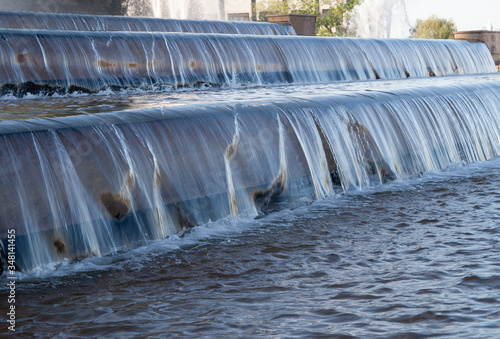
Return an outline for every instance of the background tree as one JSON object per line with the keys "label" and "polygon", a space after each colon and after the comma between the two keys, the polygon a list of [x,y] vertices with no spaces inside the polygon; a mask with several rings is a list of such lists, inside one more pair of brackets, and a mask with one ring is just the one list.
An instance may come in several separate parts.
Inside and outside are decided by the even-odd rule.
{"label": "background tree", "polygon": [[[354,34],[349,28],[350,19],[354,8],[363,0],[272,0],[264,0],[257,3],[257,9],[260,14],[260,20],[265,20],[265,15],[278,14],[287,14],[291,13],[300,14],[311,14],[317,16],[316,23],[316,34],[327,36],[349,36]],[[321,7],[325,5],[331,6],[327,9],[321,12]]]}
{"label": "background tree", "polygon": [[454,33],[457,29],[456,25],[452,19],[447,19],[439,18],[435,15],[431,15],[428,19],[424,20],[417,20],[415,27],[412,28],[411,33],[411,38],[434,39],[454,39]]}

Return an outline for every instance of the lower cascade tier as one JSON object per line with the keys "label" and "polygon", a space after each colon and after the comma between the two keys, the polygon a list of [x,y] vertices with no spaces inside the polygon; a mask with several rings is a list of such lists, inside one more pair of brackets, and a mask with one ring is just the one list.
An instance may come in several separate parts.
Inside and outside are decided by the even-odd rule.
{"label": "lower cascade tier", "polygon": [[138,246],[152,240],[182,234],[194,226],[229,216],[248,215],[255,216],[277,206],[290,206],[299,201],[324,198],[343,191],[358,190],[392,180],[414,176],[427,171],[444,169],[455,164],[486,160],[500,156],[500,80],[475,83],[407,88],[386,93],[377,91],[360,91],[342,95],[328,95],[286,99],[202,104],[43,119],[7,120],[0,122],[0,236],[6,249],[8,230],[16,229],[16,259],[19,267],[28,270],[61,260],[110,253],[119,249]]}

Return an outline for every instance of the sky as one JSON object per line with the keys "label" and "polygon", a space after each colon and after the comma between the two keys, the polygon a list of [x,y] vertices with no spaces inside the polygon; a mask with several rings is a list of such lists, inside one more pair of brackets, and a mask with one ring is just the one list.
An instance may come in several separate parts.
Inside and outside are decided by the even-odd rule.
{"label": "sky", "polygon": [[405,0],[408,17],[411,24],[414,25],[417,19],[425,19],[434,13],[439,17],[449,19],[453,19],[457,26],[457,30],[469,30],[490,29],[490,23],[495,30],[500,30],[500,0],[476,0],[472,1],[458,0]]}

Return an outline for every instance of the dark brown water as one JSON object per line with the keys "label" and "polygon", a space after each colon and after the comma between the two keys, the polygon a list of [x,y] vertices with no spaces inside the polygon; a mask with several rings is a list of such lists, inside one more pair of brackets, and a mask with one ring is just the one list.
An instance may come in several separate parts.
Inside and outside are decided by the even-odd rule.
{"label": "dark brown water", "polygon": [[353,91],[391,92],[402,88],[423,87],[436,85],[445,86],[452,84],[474,84],[478,82],[495,82],[499,80],[500,74],[480,74],[457,77],[421,78],[410,78],[402,80],[361,81],[347,82],[340,82],[324,84],[283,86],[219,88],[189,89],[182,91],[170,91],[158,92],[131,90],[124,90],[120,92],[103,91],[92,95],[75,93],[71,95],[47,97],[41,96],[30,96],[19,98],[8,96],[0,98],[0,122],[13,119],[49,118],[133,110],[146,109],[158,107],[169,107],[217,102],[233,102],[251,100],[267,99],[271,100],[286,97],[306,97],[324,95],[351,95]]}
{"label": "dark brown water", "polygon": [[[500,336],[500,160],[496,159],[404,181],[393,182],[368,191],[337,196],[294,209],[275,212],[256,220],[241,218],[223,220],[198,227],[183,238],[171,238],[114,257],[94,258],[77,263],[63,265],[53,271],[43,271],[21,276],[17,286],[17,334],[23,336],[72,338],[79,337],[296,337],[418,338],[422,337],[491,338]],[[1,298],[6,298],[5,277],[2,278]],[[6,323],[2,321],[1,334],[6,333]],[[6,312],[2,301],[2,315]]]}

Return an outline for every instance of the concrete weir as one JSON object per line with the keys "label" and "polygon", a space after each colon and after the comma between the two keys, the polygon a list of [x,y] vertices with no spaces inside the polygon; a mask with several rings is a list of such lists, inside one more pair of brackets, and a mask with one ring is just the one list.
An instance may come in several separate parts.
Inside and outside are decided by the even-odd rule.
{"label": "concrete weir", "polygon": [[139,17],[130,17],[95,15],[69,14],[0,11],[0,28],[8,29],[57,30],[86,31],[126,31],[159,32],[179,32],[202,33],[233,34],[270,35],[296,35],[292,27],[269,23],[226,21],[204,20],[185,20]]}
{"label": "concrete weir", "polygon": [[275,100],[190,105],[179,107],[30,120],[8,120],[0,123],[0,133],[2,173],[0,177],[0,237],[5,240],[8,228],[16,227],[17,264],[24,270],[63,260],[110,253],[119,249],[133,247],[176,234],[182,234],[194,226],[232,215],[263,213],[277,201],[290,205],[299,200],[324,198],[336,192],[355,190],[428,171],[442,169],[461,162],[483,161],[500,155],[500,81],[489,80],[483,83],[430,87],[417,87],[388,92],[352,92],[349,96],[333,95]]}
{"label": "concrete weir", "polygon": [[175,33],[116,32],[89,32],[3,29],[0,33],[0,95],[45,94],[83,92],[91,93],[110,88],[116,90],[130,87],[152,89],[209,86],[259,85],[292,83],[297,84],[351,80],[389,79],[496,72],[489,51],[484,44],[450,40],[346,39],[313,37],[226,35]]}
{"label": "concrete weir", "polygon": [[[47,27],[39,27],[41,15],[32,15],[34,27],[43,28],[30,31],[29,13],[20,22],[21,29],[0,29],[0,96],[22,106],[26,94],[37,94],[40,101],[51,100],[50,95],[136,88],[149,90],[207,86],[230,87],[278,84],[322,84],[324,95],[296,93],[290,85],[279,99],[189,104],[176,107],[139,108],[111,113],[96,113],[79,115],[0,120],[0,237],[5,251],[9,229],[16,231],[16,264],[22,269],[44,268],[56,262],[115,252],[174,235],[182,235],[194,226],[231,216],[245,215],[256,216],[272,209],[324,198],[343,191],[358,190],[395,179],[410,177],[426,171],[440,170],[458,163],[487,160],[500,155],[500,84],[490,52],[484,43],[448,40],[373,39],[328,38],[297,36],[95,31],[110,28],[112,23],[124,24],[123,19],[64,16],[46,16]],[[374,80],[370,90],[330,92],[327,82]],[[377,79],[404,79],[409,77],[429,79],[401,80],[399,88],[377,90]],[[481,74],[473,83],[453,76],[465,74]],[[450,76],[438,86],[430,86],[432,76]],[[149,28],[161,21],[130,19],[129,25],[147,22]],[[91,21],[94,31],[73,31],[72,24],[77,29]],[[149,95],[176,96],[171,90]]]}

